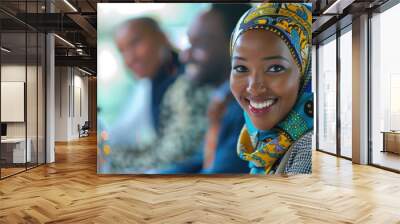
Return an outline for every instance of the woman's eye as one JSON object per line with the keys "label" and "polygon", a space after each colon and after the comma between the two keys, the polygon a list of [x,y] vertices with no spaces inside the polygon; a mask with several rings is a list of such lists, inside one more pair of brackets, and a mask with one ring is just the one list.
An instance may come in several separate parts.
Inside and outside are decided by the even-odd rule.
{"label": "woman's eye", "polygon": [[236,66],[235,67],[234,65],[233,70],[240,73],[247,72],[248,72],[248,71],[247,67],[240,65]]}
{"label": "woman's eye", "polygon": [[267,70],[267,72],[279,73],[285,70],[286,70],[286,68],[280,65],[274,65],[270,66]]}

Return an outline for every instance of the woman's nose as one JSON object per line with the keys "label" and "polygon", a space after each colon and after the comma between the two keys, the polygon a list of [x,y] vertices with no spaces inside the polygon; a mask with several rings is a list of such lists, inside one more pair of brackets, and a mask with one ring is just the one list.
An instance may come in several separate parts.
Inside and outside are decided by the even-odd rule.
{"label": "woman's nose", "polygon": [[255,96],[260,95],[266,92],[267,90],[267,88],[261,75],[257,74],[253,74],[248,77],[248,81],[247,92]]}

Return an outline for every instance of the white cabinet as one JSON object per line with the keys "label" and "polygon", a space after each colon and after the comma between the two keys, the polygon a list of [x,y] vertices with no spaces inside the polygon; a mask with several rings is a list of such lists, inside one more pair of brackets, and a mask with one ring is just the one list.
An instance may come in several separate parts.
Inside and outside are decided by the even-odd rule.
{"label": "white cabinet", "polygon": [[7,147],[12,147],[12,162],[15,163],[20,163],[31,162],[32,160],[32,155],[31,151],[32,146],[32,142],[30,138],[27,139],[27,149],[25,152],[25,139],[23,138],[6,138],[8,139],[3,139],[1,140],[1,144],[6,146]]}

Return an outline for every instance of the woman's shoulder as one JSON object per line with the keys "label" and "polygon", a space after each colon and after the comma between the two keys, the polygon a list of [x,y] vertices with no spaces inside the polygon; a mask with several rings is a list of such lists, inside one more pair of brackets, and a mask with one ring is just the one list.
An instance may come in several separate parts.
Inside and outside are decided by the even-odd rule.
{"label": "woman's shoulder", "polygon": [[288,159],[286,164],[284,173],[287,174],[291,175],[296,174],[311,174],[312,162],[312,138],[313,132],[311,131],[305,134],[299,139],[293,143],[290,150],[290,154],[288,155]]}
{"label": "woman's shoulder", "polygon": [[[293,148],[292,154],[294,151],[295,150],[299,151],[298,150],[307,148],[307,151],[311,151],[312,145],[312,138],[313,132],[311,131],[306,133],[296,141],[295,141],[292,146]],[[300,150],[303,151],[305,150]]]}

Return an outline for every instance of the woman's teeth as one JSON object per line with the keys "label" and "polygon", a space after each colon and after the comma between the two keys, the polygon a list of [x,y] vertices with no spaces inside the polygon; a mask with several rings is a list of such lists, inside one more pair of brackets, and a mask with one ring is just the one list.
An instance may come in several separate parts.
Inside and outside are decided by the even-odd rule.
{"label": "woman's teeth", "polygon": [[250,100],[250,105],[254,108],[258,109],[262,109],[270,106],[275,103],[276,99],[269,99],[263,102],[255,102]]}

